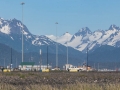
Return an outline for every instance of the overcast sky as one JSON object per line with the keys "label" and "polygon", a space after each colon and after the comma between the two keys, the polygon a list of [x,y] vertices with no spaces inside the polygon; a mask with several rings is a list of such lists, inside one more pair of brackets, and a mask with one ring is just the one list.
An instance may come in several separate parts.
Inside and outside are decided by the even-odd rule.
{"label": "overcast sky", "polygon": [[57,28],[58,34],[59,36],[65,33],[65,32],[69,32],[70,34],[74,34],[80,29],[84,27],[89,27],[91,31],[94,31],[100,29],[107,30],[111,24],[116,24],[114,25],[120,26],[120,0],[0,0],[0,17],[4,18],[5,19],[11,19],[15,18],[19,20],[22,20],[22,5],[19,4],[22,2],[26,3],[25,4],[23,8],[24,10],[23,16],[24,18],[24,23],[32,34],[39,35],[56,35],[56,27],[55,22],[58,22]]}

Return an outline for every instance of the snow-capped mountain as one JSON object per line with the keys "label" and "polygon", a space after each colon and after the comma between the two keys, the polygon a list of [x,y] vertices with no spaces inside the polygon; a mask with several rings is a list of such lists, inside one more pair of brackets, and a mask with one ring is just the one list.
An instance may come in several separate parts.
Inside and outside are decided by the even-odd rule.
{"label": "snow-capped mountain", "polygon": [[[34,63],[35,61],[37,65],[38,64],[40,56],[40,48],[42,52],[42,63],[46,65],[47,55],[49,59],[49,63],[52,63],[53,66],[55,66],[56,54],[56,44],[55,39],[53,40],[44,35],[39,35],[41,36],[35,35],[34,35],[31,33],[29,31],[26,26],[22,24],[22,22],[16,19],[6,20],[2,18],[0,18],[0,46],[1,44],[0,53],[1,51],[0,55],[3,57],[1,57],[0,58],[4,57],[5,58],[9,59],[8,56],[10,57],[11,47],[13,50],[11,51],[16,51],[12,53],[13,55],[13,57],[14,61],[16,57],[17,57],[19,61],[17,62],[21,62],[21,58],[22,42],[22,34],[23,32],[23,37],[24,57],[24,61],[29,61],[31,56],[34,58]],[[67,47],[65,45],[58,43],[58,56],[59,66],[61,67],[66,63],[67,51]],[[69,51],[68,55],[69,57],[67,58],[70,58],[69,63],[75,64],[80,60],[79,57],[84,58],[84,54],[81,52],[71,47],[68,47]],[[67,39],[62,41],[62,40],[59,41],[65,42],[69,40],[70,40],[71,36],[69,33],[65,33],[64,35],[64,38],[63,35],[60,39],[65,38]],[[12,65],[15,65],[15,62],[13,62],[14,64]],[[16,56],[16,52],[18,53]],[[65,37],[69,37],[67,38]],[[75,61],[76,59],[76,63]],[[3,61],[2,62],[3,64]]]}
{"label": "snow-capped mountain", "polygon": [[74,34],[68,43],[68,46],[71,46],[81,51],[83,50],[83,47],[84,49],[87,45],[89,41],[89,36],[93,34],[92,33],[88,27],[86,27],[81,29],[76,33]]}
{"label": "snow-capped mountain", "polygon": [[[41,36],[35,35],[34,35],[31,33],[29,31],[26,26],[22,24],[22,22],[16,19],[6,20],[2,18],[0,18],[0,43],[7,45],[10,47],[11,47],[17,51],[21,52],[22,48],[22,32],[23,34],[23,40],[24,48],[24,52],[39,52],[40,49],[42,49],[42,53],[46,53],[47,51],[47,45],[49,48],[49,52],[55,54],[56,52],[56,39],[53,40],[44,35],[39,35]],[[61,55],[65,54],[66,56],[67,49],[65,52],[66,46],[60,43],[58,43],[59,46],[58,50],[58,54],[63,54]],[[61,39],[62,40],[57,40],[60,41],[66,42],[68,40],[70,40],[71,36],[69,33],[65,33],[64,36],[64,37],[62,35]],[[79,54],[77,53],[82,53],[77,50],[71,47],[69,47],[69,51],[73,52],[75,53],[71,53],[72,55],[73,56]],[[62,38],[67,38],[66,39],[66,41],[64,40]],[[67,36],[68,38],[65,37]]]}
{"label": "snow-capped mountain", "polygon": [[[6,45],[20,53],[19,57],[21,57],[22,43],[22,34],[23,32],[24,48],[24,52],[35,53],[34,58],[36,58],[36,52],[37,54],[38,61],[36,62],[37,64],[39,60],[39,51],[41,48],[42,50],[43,59],[46,60],[47,48],[48,46],[48,50],[50,62],[52,62],[55,66],[56,42],[57,40],[58,44],[58,52],[59,62],[61,65],[66,63],[67,54],[67,50],[66,46],[70,46],[68,48],[69,53],[68,51],[69,62],[73,64],[78,64],[78,62],[82,62],[82,61],[86,60],[86,53],[81,53],[86,51],[87,50],[85,49],[90,48],[88,49],[94,52],[89,52],[89,62],[91,59],[91,61],[93,60],[97,62],[99,62],[95,59],[102,56],[99,55],[98,57],[97,55],[103,53],[105,51],[106,53],[106,55],[102,54],[104,58],[99,58],[99,60],[105,60],[107,56],[107,54],[112,56],[114,56],[113,57],[106,59],[109,61],[110,59],[113,60],[117,57],[113,55],[119,55],[115,52],[120,48],[116,48],[116,47],[120,47],[120,29],[119,27],[115,25],[111,25],[108,30],[98,30],[93,32],[87,27],[81,29],[73,35],[72,35],[67,32],[63,34],[63,35],[56,38],[56,36],[52,35],[43,35],[37,36],[39,35],[34,35],[28,30],[26,26],[22,24],[22,22],[16,19],[4,20],[6,19],[0,18],[0,43],[2,43],[4,45],[1,46],[7,49],[4,49],[0,51],[2,52],[4,50],[7,51],[11,50],[3,46]],[[26,61],[29,59],[28,55],[25,57]],[[4,57],[8,57],[6,55],[7,52],[4,52],[4,53]],[[118,56],[116,60],[119,59]],[[1,53],[1,54],[3,57],[3,54]],[[104,49],[108,48],[107,49],[107,50]],[[103,52],[100,51],[103,50]],[[94,56],[95,54],[96,54],[96,56]],[[17,57],[15,56],[14,56],[15,58]],[[80,52],[81,50],[82,52]],[[46,62],[45,60],[44,62]],[[111,51],[112,50],[114,51]],[[10,56],[10,53],[9,54]],[[112,52],[112,55],[111,54]]]}
{"label": "snow-capped mountain", "polygon": [[2,43],[8,45],[12,47],[16,50],[22,51],[21,50],[22,34],[23,32],[24,44],[25,51],[27,51],[33,48],[34,46],[34,50],[38,50],[41,46],[49,45],[54,46],[56,45],[56,40],[59,44],[60,45],[69,46],[80,51],[84,52],[85,51],[86,53],[86,48],[89,48],[89,50],[93,50],[101,46],[102,45],[108,45],[116,47],[120,47],[120,29],[119,27],[115,25],[111,25],[108,30],[98,30],[93,32],[87,27],[81,29],[73,35],[72,35],[67,32],[63,34],[63,35],[56,38],[56,36],[50,35],[39,35],[41,36],[31,34],[25,25],[22,24],[22,22],[16,19],[5,20],[2,18],[0,18],[0,43]]}
{"label": "snow-capped mountain", "polygon": [[[120,28],[115,25],[111,25],[108,30],[99,30],[92,32],[87,28],[83,29],[81,29],[79,33],[79,30],[76,35],[75,33],[69,42],[68,45],[72,46],[72,47],[76,48],[81,51],[84,51],[88,46],[89,50],[93,50],[93,49],[98,47],[102,45],[108,45],[116,47],[119,47],[120,46],[119,41],[120,43]],[[74,43],[77,42],[76,44]]]}
{"label": "snow-capped mountain", "polygon": [[59,38],[58,35],[56,39],[56,36],[52,35],[46,35],[47,37],[55,41],[56,42],[57,40],[57,42],[62,44],[65,45],[66,45],[69,40],[70,42],[70,40],[72,36],[70,33],[67,32],[65,33],[61,36]]}
{"label": "snow-capped mountain", "polygon": [[[116,47],[120,47],[120,29],[119,27],[115,25],[111,25],[108,30],[98,30],[93,32],[87,27],[81,29],[76,33],[74,35],[70,35],[68,42],[66,43],[67,39],[67,37],[64,37],[64,35],[60,37],[56,38],[58,39],[57,41],[62,44],[66,45],[67,44],[67,45],[72,47],[80,51],[84,51],[82,52],[86,51],[86,48],[89,48],[89,50],[94,50],[96,48],[100,47],[102,45],[108,45]],[[49,36],[48,37],[52,39],[54,39]],[[55,36],[54,37],[55,39]]]}
{"label": "snow-capped mountain", "polygon": [[31,49],[33,47],[38,46],[35,50],[39,48],[40,46],[45,45],[54,45],[55,43],[55,42],[44,35],[38,36],[39,35],[34,35],[30,33],[26,26],[22,24],[22,22],[16,19],[5,20],[2,18],[0,18],[0,43],[2,43],[7,45],[15,49],[16,50],[21,51],[22,39],[22,34],[23,32],[24,44],[24,50],[27,51]]}

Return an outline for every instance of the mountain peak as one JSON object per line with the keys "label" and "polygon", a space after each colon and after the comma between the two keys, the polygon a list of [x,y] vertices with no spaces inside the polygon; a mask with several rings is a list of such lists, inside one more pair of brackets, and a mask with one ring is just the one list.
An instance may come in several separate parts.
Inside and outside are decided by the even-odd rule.
{"label": "mountain peak", "polygon": [[0,20],[2,20],[4,19],[0,17]]}
{"label": "mountain peak", "polygon": [[88,27],[85,27],[81,29],[76,33],[75,32],[75,36],[86,35],[87,34],[91,34],[92,33]]}
{"label": "mountain peak", "polygon": [[109,30],[114,30],[115,29],[119,30],[120,28],[117,26],[113,24],[109,27]]}
{"label": "mountain peak", "polygon": [[77,32],[86,33],[90,34],[91,32],[91,30],[87,27],[85,27],[81,29]]}
{"label": "mountain peak", "polygon": [[19,21],[15,18],[9,20],[13,21]]}
{"label": "mountain peak", "polygon": [[9,20],[5,20],[1,18],[0,19],[0,25],[1,25],[0,29],[0,33],[9,34],[22,34],[21,26],[22,28],[23,26],[23,32],[25,35],[30,34],[30,33],[27,28],[23,23],[22,25],[22,22],[14,18]]}
{"label": "mountain peak", "polygon": [[80,31],[89,31],[91,30],[87,27],[85,27],[79,30]]}
{"label": "mountain peak", "polygon": [[68,32],[67,32],[63,34],[63,36],[67,36],[72,35]]}

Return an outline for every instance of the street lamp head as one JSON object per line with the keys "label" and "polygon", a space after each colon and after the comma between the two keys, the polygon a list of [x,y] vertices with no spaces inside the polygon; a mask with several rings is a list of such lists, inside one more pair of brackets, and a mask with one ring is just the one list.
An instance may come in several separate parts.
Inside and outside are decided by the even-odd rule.
{"label": "street lamp head", "polygon": [[21,5],[24,5],[26,3],[22,2]]}
{"label": "street lamp head", "polygon": [[58,24],[58,22],[54,23],[57,24]]}

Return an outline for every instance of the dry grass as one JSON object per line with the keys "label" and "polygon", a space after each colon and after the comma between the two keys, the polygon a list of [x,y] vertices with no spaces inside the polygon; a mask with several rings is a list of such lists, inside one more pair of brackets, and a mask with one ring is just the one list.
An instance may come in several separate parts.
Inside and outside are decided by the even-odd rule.
{"label": "dry grass", "polygon": [[0,90],[120,90],[120,84],[105,84],[101,85],[93,83],[90,84],[86,83],[78,83],[76,84],[72,84],[61,86],[59,88],[56,86],[52,87],[54,86],[48,85],[38,85],[40,84],[34,85],[28,85],[26,86],[22,85],[14,86],[16,85],[4,84],[0,84]]}
{"label": "dry grass", "polygon": [[119,75],[120,77],[120,72],[87,72],[72,73],[66,72],[52,72],[48,73],[32,72],[13,72],[9,73],[0,73],[0,90],[120,90],[120,80]]}

